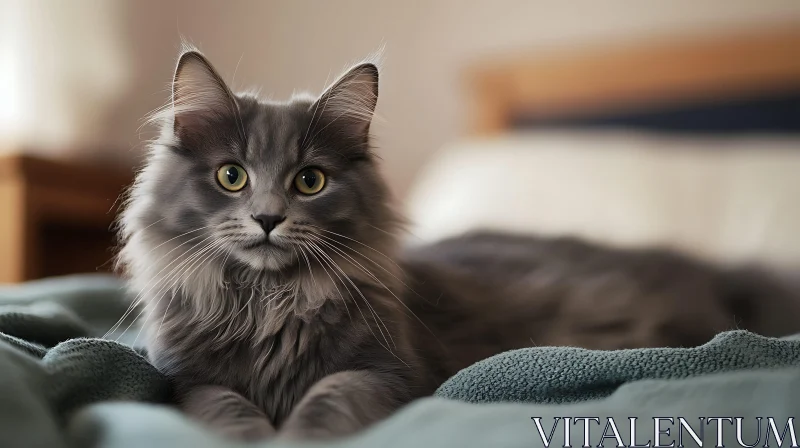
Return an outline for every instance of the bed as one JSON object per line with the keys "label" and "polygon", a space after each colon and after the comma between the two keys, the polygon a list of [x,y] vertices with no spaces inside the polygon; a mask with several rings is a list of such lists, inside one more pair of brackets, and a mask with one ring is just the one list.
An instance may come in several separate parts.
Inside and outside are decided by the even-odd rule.
{"label": "bed", "polygon": [[[800,121],[800,26],[717,35],[691,36],[678,40],[662,40],[547,55],[520,55],[488,59],[465,69],[464,84],[469,106],[469,133],[438,151],[421,172],[407,202],[413,224],[409,244],[423,243],[478,228],[556,235],[572,235],[619,246],[659,245],[672,247],[719,262],[754,261],[788,268],[800,267],[800,208],[796,200],[800,193]],[[449,189],[441,189],[441,176],[447,176]]]}
{"label": "bed", "polygon": [[[433,240],[469,227],[485,226],[557,233],[571,232],[631,245],[662,239],[666,243],[696,245],[713,256],[736,251],[785,261],[797,258],[796,221],[792,206],[798,196],[797,105],[788,92],[796,92],[800,78],[800,32],[769,30],[742,36],[699,38],[684,43],[655,45],[587,57],[566,55],[553,61],[487,63],[469,71],[469,85],[475,101],[473,134],[441,151],[423,175],[409,206],[416,223],[411,242]],[[654,433],[653,418],[741,417],[748,442],[757,436],[756,418],[772,417],[780,429],[800,411],[800,338],[773,339],[738,331],[723,333],[708,344],[694,349],[649,349],[606,352],[540,346],[501,354],[463,370],[440,388],[435,397],[419,401],[363,434],[324,446],[441,447],[548,446],[542,438],[556,437],[556,446],[582,446],[584,434],[577,422],[569,443],[560,438],[563,430],[549,431],[565,416],[597,418],[590,444],[614,443],[597,436],[612,416],[626,444],[643,443]],[[0,290],[0,446],[93,447],[245,447],[216,437],[170,409],[170,383],[131,345],[98,339],[127,307],[129,297],[116,277],[81,276],[28,283]],[[774,208],[763,227],[768,235],[747,247],[722,244],[742,237],[736,233],[706,246],[701,239],[713,226],[677,225],[698,215],[707,221],[732,222],[760,211],[750,208],[774,196]],[[787,110],[779,120],[753,121],[747,138],[730,136],[745,128],[724,119],[688,127],[687,118],[701,108],[710,116],[747,96],[747,110]],[[682,446],[712,446],[719,434],[730,443],[736,435],[734,425],[723,425],[719,433],[710,424],[696,439],[683,438]],[[450,190],[426,188],[427,183],[452,172],[460,172]],[[609,70],[594,87],[582,85],[599,66]],[[639,417],[641,439],[630,440],[629,416]],[[645,67],[651,70],[651,81],[638,80],[628,71]],[[718,198],[738,197],[730,207],[713,207]],[[257,446],[294,447],[298,444],[265,442]],[[725,89],[713,79],[729,79]],[[130,340],[122,329],[120,341]],[[526,176],[508,176],[516,170]]]}

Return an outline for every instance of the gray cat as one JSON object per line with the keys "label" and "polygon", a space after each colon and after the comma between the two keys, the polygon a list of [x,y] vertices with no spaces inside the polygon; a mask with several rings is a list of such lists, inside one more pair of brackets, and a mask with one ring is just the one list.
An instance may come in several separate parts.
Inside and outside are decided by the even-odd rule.
{"label": "gray cat", "polygon": [[370,61],[354,66],[316,98],[297,96],[286,102],[266,102],[249,95],[234,95],[200,52],[190,48],[181,55],[174,75],[171,104],[155,116],[162,129],[129,195],[121,221],[120,264],[144,309],[150,360],[175,381],[178,402],[186,413],[223,433],[246,440],[276,435],[289,438],[324,438],[347,435],[381,419],[413,399],[431,394],[440,383],[468,364],[504,350],[533,345],[574,345],[606,349],[647,346],[703,344],[716,332],[736,326],[766,291],[760,279],[741,288],[729,280],[740,278],[665,252],[625,253],[569,241],[475,233],[401,255],[396,236],[404,223],[393,208],[370,146],[369,129],[378,96],[378,69]]}

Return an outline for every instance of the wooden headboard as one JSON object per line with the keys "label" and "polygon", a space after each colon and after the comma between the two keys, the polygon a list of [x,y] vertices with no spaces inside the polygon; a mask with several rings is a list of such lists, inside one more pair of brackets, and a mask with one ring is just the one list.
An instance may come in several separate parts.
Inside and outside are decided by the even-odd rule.
{"label": "wooden headboard", "polygon": [[672,117],[674,123],[712,130],[728,119],[727,127],[743,128],[754,119],[759,122],[754,129],[778,130],[795,129],[800,133],[800,23],[796,26],[744,31],[734,34],[686,37],[679,40],[641,42],[625,47],[597,48],[536,57],[530,55],[484,61],[467,71],[467,85],[471,103],[471,131],[480,134],[493,134],[540,124],[596,124],[665,123],[665,117]]}

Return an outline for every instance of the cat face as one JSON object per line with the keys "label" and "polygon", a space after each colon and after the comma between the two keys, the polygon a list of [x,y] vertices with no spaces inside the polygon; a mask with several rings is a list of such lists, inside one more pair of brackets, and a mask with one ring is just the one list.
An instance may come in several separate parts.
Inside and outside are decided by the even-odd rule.
{"label": "cat face", "polygon": [[215,258],[227,262],[237,262],[254,270],[277,271],[296,266],[304,259],[322,259],[339,254],[342,239],[368,243],[373,230],[392,226],[393,216],[387,205],[386,188],[379,175],[369,147],[369,127],[377,100],[378,74],[375,64],[358,64],[335,82],[318,98],[296,97],[287,102],[264,102],[250,96],[234,95],[204,57],[193,50],[181,55],[174,78],[172,104],[162,112],[162,134],[137,182],[125,220],[129,235],[138,229],[149,234],[148,245],[158,245],[174,239],[194,249],[198,263]]}

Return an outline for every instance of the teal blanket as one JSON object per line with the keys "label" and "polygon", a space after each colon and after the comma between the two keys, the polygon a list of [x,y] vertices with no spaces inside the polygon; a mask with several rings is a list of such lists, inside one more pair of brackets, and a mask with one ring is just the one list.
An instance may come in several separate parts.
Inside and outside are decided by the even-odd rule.
{"label": "teal blanket", "polygon": [[676,379],[715,373],[731,372],[750,369],[775,369],[789,367],[800,367],[800,342],[792,338],[778,339],[761,337],[745,331],[730,331],[718,335],[706,345],[694,348],[660,348],[608,351],[595,351],[569,347],[547,347],[520,349],[500,354],[480,362],[458,373],[437,390],[437,395],[475,403],[498,402],[562,403],[592,400],[608,396],[624,384],[646,379]]}
{"label": "teal blanket", "polygon": [[[444,447],[545,446],[545,440],[564,447],[564,417],[569,417],[571,446],[583,444],[613,446],[630,444],[630,417],[638,417],[636,442],[643,444],[654,437],[654,417],[672,418],[673,423],[660,419],[661,429],[671,428],[670,434],[658,436],[663,445],[682,435],[685,447],[698,445],[677,423],[680,416],[690,422],[703,446],[714,446],[721,435],[727,445],[737,446],[734,417],[738,417],[747,444],[769,437],[771,446],[777,446],[773,436],[791,438],[784,425],[800,411],[800,341],[793,338],[773,339],[738,331],[723,333],[702,347],[687,349],[651,349],[616,351],[594,351],[571,348],[529,348],[497,355],[459,372],[437,391],[437,396],[414,403],[384,422],[359,435],[327,446]],[[129,345],[95,338],[105,333],[128,306],[127,299],[115,278],[94,276],[48,280],[19,287],[0,288],[0,447],[231,447],[244,445],[222,440],[182,417],[169,406],[170,390],[168,381]],[[134,332],[120,331],[114,335],[129,343]],[[615,420],[619,439],[609,432],[609,419]],[[708,416],[731,417],[731,421],[708,421]],[[263,441],[262,446],[300,446]],[[777,433],[766,421],[771,416]]]}

